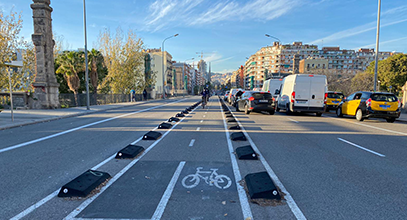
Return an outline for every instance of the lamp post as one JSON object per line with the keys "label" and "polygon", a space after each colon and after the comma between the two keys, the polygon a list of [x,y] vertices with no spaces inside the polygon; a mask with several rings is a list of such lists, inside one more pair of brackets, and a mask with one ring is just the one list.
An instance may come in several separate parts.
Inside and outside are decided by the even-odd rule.
{"label": "lamp post", "polygon": [[86,109],[89,110],[90,110],[90,105],[89,88],[89,84],[88,67],[88,59],[87,42],[87,36],[86,19],[86,9],[85,0],[83,0],[84,19],[84,32],[85,50],[85,73],[86,91],[86,98],[87,104]]}
{"label": "lamp post", "polygon": [[186,87],[187,89],[186,83],[187,85],[187,80],[185,78],[185,71],[184,73],[185,69],[185,66],[186,62],[190,60],[194,60],[194,58],[190,58],[192,59],[185,60],[183,64],[183,74],[184,86],[183,91],[184,89],[183,96],[184,98],[185,96],[185,90],[187,90]]}
{"label": "lamp post", "polygon": [[165,87],[164,89],[165,83],[165,79],[164,75],[165,77],[164,66],[164,45],[165,41],[173,37],[175,37],[179,35],[180,34],[177,34],[170,36],[164,39],[162,43],[162,69],[163,85],[163,92],[162,90],[163,99],[167,98],[165,96]]}
{"label": "lamp post", "polygon": [[281,45],[281,41],[277,38],[268,34],[265,34],[266,37],[272,38],[278,40],[278,41]]}
{"label": "lamp post", "polygon": [[380,20],[381,4],[381,0],[378,0],[378,8],[377,21],[377,25],[376,42],[375,60],[374,81],[374,92],[376,92],[377,86],[377,76],[378,60],[379,44],[379,40],[380,24]]}

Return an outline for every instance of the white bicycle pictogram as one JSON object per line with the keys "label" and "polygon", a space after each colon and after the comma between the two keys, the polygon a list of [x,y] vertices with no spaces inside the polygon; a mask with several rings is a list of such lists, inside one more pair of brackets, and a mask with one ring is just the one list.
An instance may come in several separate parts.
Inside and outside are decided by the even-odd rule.
{"label": "white bicycle pictogram", "polygon": [[[200,178],[206,181],[204,182],[210,186],[211,186],[215,185],[217,188],[222,189],[226,189],[230,187],[232,183],[231,179],[228,176],[224,175],[220,175],[215,172],[219,169],[209,169],[212,171],[200,171],[204,168],[202,167],[198,167],[195,174],[190,174],[184,177],[182,181],[182,185],[186,188],[193,188],[197,186],[200,182]],[[208,176],[204,176],[200,174],[211,174]]]}

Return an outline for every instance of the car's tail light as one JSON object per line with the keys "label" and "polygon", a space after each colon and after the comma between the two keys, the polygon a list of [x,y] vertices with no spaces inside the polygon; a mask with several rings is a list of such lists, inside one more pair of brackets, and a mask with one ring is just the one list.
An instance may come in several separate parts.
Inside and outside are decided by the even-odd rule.
{"label": "car's tail light", "polygon": [[401,108],[402,103],[400,102],[402,101],[398,100],[398,108]]}
{"label": "car's tail light", "polygon": [[251,97],[247,100],[251,101],[254,101],[254,97]]}
{"label": "car's tail light", "polygon": [[275,102],[275,98],[273,97],[272,96],[272,101]]}
{"label": "car's tail light", "polygon": [[291,95],[291,102],[294,103],[295,99],[295,91],[293,91]]}
{"label": "car's tail light", "polygon": [[372,99],[370,98],[366,100],[366,105],[367,107],[371,107],[371,105]]}
{"label": "car's tail light", "polygon": [[328,103],[327,102],[328,93],[325,93],[324,100],[324,104]]}

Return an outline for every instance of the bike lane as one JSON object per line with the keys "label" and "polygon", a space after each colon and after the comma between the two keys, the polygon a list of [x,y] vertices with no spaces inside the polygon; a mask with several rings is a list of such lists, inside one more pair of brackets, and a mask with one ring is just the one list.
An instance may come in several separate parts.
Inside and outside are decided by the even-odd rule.
{"label": "bike lane", "polygon": [[230,160],[222,117],[217,100],[214,98],[210,101],[207,110],[200,107],[189,115],[147,154],[78,215],[75,218],[124,219],[243,219],[242,210],[237,191],[236,182]]}

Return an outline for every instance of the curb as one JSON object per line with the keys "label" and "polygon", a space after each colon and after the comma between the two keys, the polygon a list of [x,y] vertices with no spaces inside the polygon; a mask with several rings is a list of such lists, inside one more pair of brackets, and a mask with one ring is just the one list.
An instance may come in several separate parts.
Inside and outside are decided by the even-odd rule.
{"label": "curb", "polygon": [[[121,106],[104,109],[96,110],[92,110],[85,112],[70,114],[62,116],[59,116],[52,118],[39,119],[35,121],[29,122],[23,122],[19,124],[16,124],[4,127],[0,127],[0,131],[23,126],[41,123],[48,122],[61,119],[72,117],[80,116],[84,115],[91,114],[104,111],[118,109],[127,107],[132,106],[138,105],[143,103],[150,102],[148,101],[142,101],[144,102],[139,102],[132,105]],[[174,99],[172,98],[167,98],[170,99]],[[154,101],[156,100],[151,100]]]}

